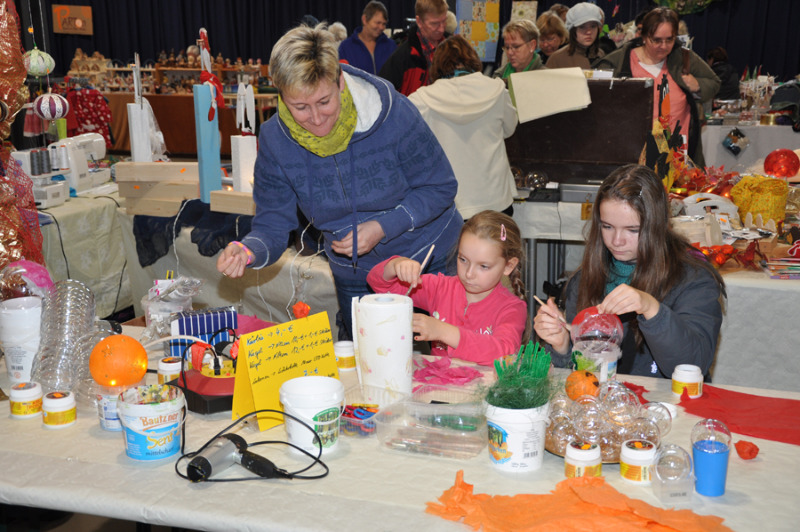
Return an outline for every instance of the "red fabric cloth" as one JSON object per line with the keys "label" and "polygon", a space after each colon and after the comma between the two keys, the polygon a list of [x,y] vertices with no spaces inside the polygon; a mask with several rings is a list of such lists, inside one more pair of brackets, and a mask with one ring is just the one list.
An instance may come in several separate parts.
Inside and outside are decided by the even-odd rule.
{"label": "red fabric cloth", "polygon": [[622,382],[625,386],[636,394],[639,400],[642,405],[647,404],[650,400],[645,399],[643,394],[650,391],[643,386],[638,385],[628,382]]}
{"label": "red fabric cloth", "polygon": [[724,422],[731,432],[754,437],[796,445],[800,445],[800,400],[772,398],[721,389],[705,384],[703,388],[703,395],[696,399],[689,399],[685,388],[679,404],[689,413],[704,418],[713,418]]}

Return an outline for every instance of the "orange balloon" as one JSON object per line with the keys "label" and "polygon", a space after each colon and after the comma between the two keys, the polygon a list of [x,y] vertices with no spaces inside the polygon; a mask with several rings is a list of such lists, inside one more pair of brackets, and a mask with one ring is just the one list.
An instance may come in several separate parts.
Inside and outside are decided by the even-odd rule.
{"label": "orange balloon", "polygon": [[111,335],[99,341],[92,350],[89,361],[89,369],[94,380],[99,384],[105,386],[128,386],[138,383],[144,376],[147,370],[148,362],[146,351],[140,342],[130,336],[122,335]]}
{"label": "orange balloon", "polygon": [[575,370],[566,378],[565,390],[570,399],[576,400],[583,395],[587,395],[596,396],[599,392],[599,382],[597,377],[591,371],[581,370]]}

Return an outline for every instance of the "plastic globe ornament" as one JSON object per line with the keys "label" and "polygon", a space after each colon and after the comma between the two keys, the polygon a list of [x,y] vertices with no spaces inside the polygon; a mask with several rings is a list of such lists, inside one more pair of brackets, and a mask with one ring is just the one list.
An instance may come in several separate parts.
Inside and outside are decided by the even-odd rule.
{"label": "plastic globe ornament", "polygon": [[55,66],[54,58],[45,52],[40,51],[36,46],[34,49],[27,51],[23,57],[23,62],[28,74],[35,77],[45,76],[53,71]]}
{"label": "plastic globe ornament", "polygon": [[571,400],[563,392],[559,392],[550,400],[550,412],[549,416],[551,421],[555,423],[566,419],[570,419]]}
{"label": "plastic globe ornament", "polygon": [[34,100],[33,109],[35,114],[39,117],[45,120],[53,120],[65,117],[69,111],[69,104],[63,96],[51,93],[47,93],[40,96]]}
{"label": "plastic globe ornament", "polygon": [[800,157],[793,151],[789,149],[777,149],[770,153],[766,158],[764,164],[764,169],[766,173],[772,176],[782,178],[787,178],[794,177],[800,170]]}
{"label": "plastic globe ornament", "polygon": [[640,415],[640,403],[635,393],[623,386],[624,389],[616,389],[606,394],[601,402],[607,414],[610,421],[618,425],[627,425]]}
{"label": "plastic globe ornament", "polygon": [[647,418],[656,423],[660,433],[661,437],[665,436],[671,431],[672,417],[668,409],[663,404],[656,402],[651,402],[642,406],[641,412],[643,417]]}
{"label": "plastic globe ornament", "polygon": [[601,457],[604,462],[611,462],[619,460],[620,447],[623,441],[614,431],[607,431],[600,434],[599,443],[601,450]]}
{"label": "plastic globe ornament", "polygon": [[654,463],[654,473],[657,478],[663,481],[676,481],[688,478],[691,476],[693,468],[692,459],[688,452],[681,447],[675,444],[666,444],[657,453]]}
{"label": "plastic globe ornament", "polygon": [[609,422],[607,414],[601,404],[592,396],[580,396],[573,404],[571,411],[571,418],[578,434],[584,439],[591,440],[607,429]]}
{"label": "plastic globe ornament", "polygon": [[558,454],[562,455],[565,454],[566,446],[577,437],[577,433],[573,425],[570,421],[566,420],[555,425],[552,431],[553,450]]}
{"label": "plastic globe ornament", "polygon": [[626,427],[626,433],[627,439],[644,440],[651,442],[657,447],[660,446],[661,436],[659,429],[655,422],[648,418],[641,417],[636,419]]}
{"label": "plastic globe ornament", "polygon": [[99,384],[103,386],[129,386],[138,383],[145,375],[148,363],[146,351],[140,342],[129,336],[123,335],[111,335],[99,341],[92,350],[89,359],[89,368],[92,378]]}
{"label": "plastic globe ornament", "polygon": [[609,380],[600,384],[598,392],[597,397],[602,403],[608,394],[627,388],[622,382],[615,380]]}

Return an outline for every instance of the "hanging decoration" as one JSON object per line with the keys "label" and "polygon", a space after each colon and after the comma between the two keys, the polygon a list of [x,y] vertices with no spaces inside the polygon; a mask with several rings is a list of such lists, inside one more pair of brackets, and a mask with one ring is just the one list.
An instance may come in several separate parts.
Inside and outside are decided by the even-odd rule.
{"label": "hanging decoration", "polygon": [[52,93],[46,93],[36,98],[33,107],[34,113],[41,118],[45,120],[53,120],[65,117],[69,111],[69,104],[63,96]]}
{"label": "hanging decoration", "polygon": [[26,52],[23,57],[23,61],[28,74],[37,77],[48,75],[52,72],[55,66],[55,62],[51,55],[38,49],[35,45],[34,48]]}
{"label": "hanging decoration", "polygon": [[9,109],[8,105],[4,102],[0,100],[0,122],[4,122],[8,117],[9,113]]}
{"label": "hanging decoration", "polygon": [[657,5],[668,7],[680,15],[684,15],[704,11],[712,2],[719,1],[717,0],[655,0]]}
{"label": "hanging decoration", "polygon": [[218,77],[214,74],[212,70],[210,46],[208,36],[208,31],[204,28],[200,28],[199,32],[200,38],[197,42],[201,49],[201,65],[203,69],[200,75],[201,83],[208,85],[211,93],[211,105],[208,116],[208,121],[213,121],[217,108],[225,108],[223,92],[223,87]]}
{"label": "hanging decoration", "polygon": [[[0,100],[7,105],[6,120],[0,122],[0,140],[7,138],[10,134],[11,119],[23,106],[27,102],[29,93],[24,83],[26,74],[22,58],[23,49],[20,40],[20,31],[19,20],[13,3],[1,2],[0,7]],[[8,152],[3,150],[1,157],[4,165],[8,159]]]}

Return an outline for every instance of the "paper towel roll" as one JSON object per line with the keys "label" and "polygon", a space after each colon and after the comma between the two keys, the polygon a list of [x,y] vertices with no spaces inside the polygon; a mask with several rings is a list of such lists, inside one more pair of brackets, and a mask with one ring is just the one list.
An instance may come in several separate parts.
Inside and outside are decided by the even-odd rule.
{"label": "paper towel roll", "polygon": [[358,362],[357,367],[361,384],[407,394],[411,394],[413,369],[412,364],[413,335],[412,328],[413,305],[411,297],[393,294],[372,294],[353,300],[354,328],[354,348]]}
{"label": "paper towel roll", "polygon": [[235,191],[251,193],[254,179],[254,169],[257,153],[257,137],[251,135],[247,136],[235,135],[231,137],[231,149],[232,171],[233,187]]}

